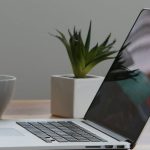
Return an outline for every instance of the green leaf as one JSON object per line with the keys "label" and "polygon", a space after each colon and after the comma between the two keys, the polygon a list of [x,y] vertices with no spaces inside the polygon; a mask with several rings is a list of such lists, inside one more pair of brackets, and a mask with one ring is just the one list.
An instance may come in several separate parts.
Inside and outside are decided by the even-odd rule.
{"label": "green leaf", "polygon": [[71,64],[72,68],[74,63],[74,62],[71,49],[70,46],[65,37],[61,32],[59,32],[61,36],[61,37],[57,35],[54,35],[49,33],[49,35],[53,36],[54,37],[55,37],[60,40],[65,47],[67,51]]}
{"label": "green leaf", "polygon": [[111,36],[111,33],[110,33],[105,40],[101,45],[103,46],[107,46],[106,45],[108,42]]}
{"label": "green leaf", "polygon": [[115,57],[104,57],[100,59],[96,59],[90,63],[85,67],[84,72],[87,73],[91,71],[97,64],[105,60],[112,59]]}
{"label": "green leaf", "polygon": [[85,47],[86,51],[89,51],[90,44],[91,36],[91,26],[92,22],[90,21],[89,29],[88,32],[85,44]]}
{"label": "green leaf", "polygon": [[104,58],[108,58],[108,56],[112,55],[117,52],[115,51],[107,51],[109,52],[104,52],[99,54],[99,55],[96,56],[91,58],[87,63],[86,66],[87,66],[93,62],[97,61],[98,60],[100,61],[98,62],[103,61]]}
{"label": "green leaf", "polygon": [[68,28],[68,32],[70,36],[71,39],[72,35],[69,29]]}

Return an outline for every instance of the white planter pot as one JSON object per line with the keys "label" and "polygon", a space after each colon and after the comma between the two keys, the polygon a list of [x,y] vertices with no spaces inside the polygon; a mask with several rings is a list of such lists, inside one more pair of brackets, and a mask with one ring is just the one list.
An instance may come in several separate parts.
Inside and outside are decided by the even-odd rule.
{"label": "white planter pot", "polygon": [[52,99],[51,106],[51,111],[52,115],[56,115],[58,116],[70,118],[83,118],[91,103],[101,84],[104,78],[104,77],[99,76],[89,75],[89,78],[73,78],[72,75],[53,75],[51,78],[51,101]]}

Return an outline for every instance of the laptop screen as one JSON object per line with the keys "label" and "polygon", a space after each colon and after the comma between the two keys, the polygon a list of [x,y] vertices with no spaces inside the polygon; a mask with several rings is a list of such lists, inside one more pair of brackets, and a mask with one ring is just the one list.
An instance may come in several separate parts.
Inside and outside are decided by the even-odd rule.
{"label": "laptop screen", "polygon": [[149,117],[150,113],[150,10],[143,10],[136,21],[123,45],[123,46],[115,59],[113,64],[110,69],[103,83],[97,93],[90,107],[85,116],[85,119],[89,120],[96,123],[129,139],[135,142],[139,136],[147,121]]}

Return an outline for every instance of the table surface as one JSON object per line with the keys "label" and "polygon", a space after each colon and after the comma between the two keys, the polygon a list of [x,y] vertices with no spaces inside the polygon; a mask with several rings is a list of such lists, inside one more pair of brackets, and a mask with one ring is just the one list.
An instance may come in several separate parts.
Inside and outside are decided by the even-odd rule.
{"label": "table surface", "polygon": [[[39,118],[43,118],[47,119],[48,118],[52,118],[51,114],[50,113],[50,100],[12,100],[8,106],[2,117],[2,119],[16,119]],[[150,120],[149,120],[140,137],[138,141],[134,150],[150,150]]]}
{"label": "table surface", "polygon": [[3,115],[2,118],[3,119],[18,119],[39,118],[51,118],[50,109],[50,100],[12,100],[6,109],[6,110]]}

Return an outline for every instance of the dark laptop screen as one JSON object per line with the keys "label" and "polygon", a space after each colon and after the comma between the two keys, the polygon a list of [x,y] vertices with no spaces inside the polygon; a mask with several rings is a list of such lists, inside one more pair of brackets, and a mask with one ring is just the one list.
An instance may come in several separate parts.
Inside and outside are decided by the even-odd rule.
{"label": "dark laptop screen", "polygon": [[116,58],[107,75],[102,85],[98,91],[90,107],[84,118],[89,120],[107,128],[133,141],[136,141],[140,134],[149,117],[150,113],[150,9],[142,11],[127,38],[123,46]]}

